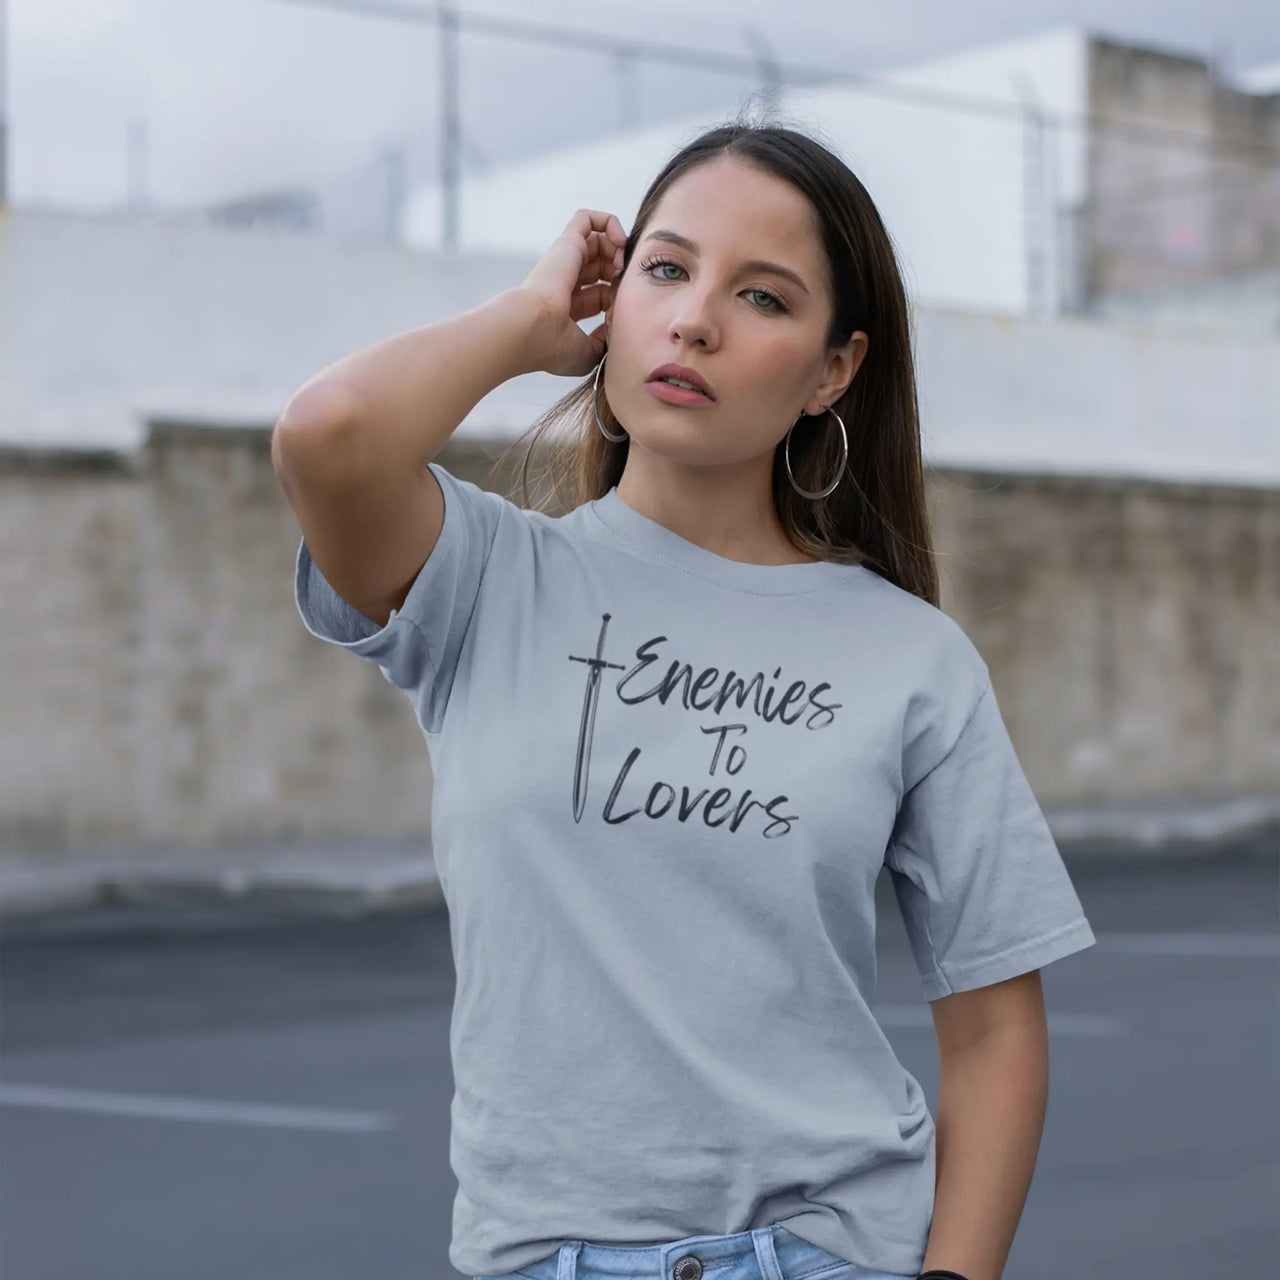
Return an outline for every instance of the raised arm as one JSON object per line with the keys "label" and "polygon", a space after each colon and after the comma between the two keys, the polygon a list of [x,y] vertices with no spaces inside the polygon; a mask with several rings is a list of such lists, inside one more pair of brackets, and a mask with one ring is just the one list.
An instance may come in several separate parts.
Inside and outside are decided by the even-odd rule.
{"label": "raised arm", "polygon": [[441,534],[445,502],[439,484],[427,467],[478,402],[509,378],[540,370],[561,374],[586,374],[603,353],[602,323],[588,336],[576,323],[607,309],[626,237],[616,217],[599,211],[579,210],[523,283],[460,315],[385,338],[341,359],[314,375],[290,398],[273,429],[272,464],[301,529],[315,565],[344,600],[382,626],[393,608],[399,609]]}
{"label": "raised arm", "polygon": [[342,359],[314,376],[291,397],[273,429],[272,464],[319,570],[344,600],[382,626],[399,606],[439,538],[444,516],[443,494],[428,467],[475,404],[504,381],[534,368],[532,352],[540,305],[537,297],[515,288],[457,316],[386,338]]}

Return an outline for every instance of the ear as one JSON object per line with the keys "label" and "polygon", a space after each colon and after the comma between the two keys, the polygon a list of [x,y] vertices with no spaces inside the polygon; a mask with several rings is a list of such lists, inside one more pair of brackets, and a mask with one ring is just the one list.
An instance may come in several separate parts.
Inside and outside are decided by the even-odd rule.
{"label": "ear", "polygon": [[845,393],[865,358],[869,344],[869,336],[863,331],[855,331],[848,343],[829,352],[825,366],[823,380],[816,388],[806,404],[804,412],[811,415],[821,414]]}

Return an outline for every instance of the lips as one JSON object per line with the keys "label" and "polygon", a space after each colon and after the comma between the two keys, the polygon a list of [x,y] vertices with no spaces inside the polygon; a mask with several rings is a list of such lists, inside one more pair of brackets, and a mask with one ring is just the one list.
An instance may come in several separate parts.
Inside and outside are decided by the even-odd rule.
{"label": "lips", "polygon": [[676,378],[689,383],[705,394],[710,399],[714,400],[716,397],[704,379],[694,370],[688,367],[672,363],[666,363],[654,369],[647,378],[649,382],[663,380],[667,378]]}

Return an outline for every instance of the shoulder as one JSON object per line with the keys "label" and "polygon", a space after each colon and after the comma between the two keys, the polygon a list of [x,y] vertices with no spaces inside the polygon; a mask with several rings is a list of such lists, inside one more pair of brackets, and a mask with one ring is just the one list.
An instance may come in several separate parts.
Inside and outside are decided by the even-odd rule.
{"label": "shoulder", "polygon": [[440,485],[446,504],[446,514],[450,500],[459,508],[486,514],[495,520],[510,506],[515,512],[521,509],[499,492],[480,485],[450,470],[438,461],[433,460],[426,465]]}
{"label": "shoulder", "polygon": [[483,579],[485,593],[501,592],[518,582],[553,583],[565,591],[573,585],[564,578],[573,572],[577,547],[576,513],[559,517],[521,504],[502,492],[462,477],[433,461],[428,464],[442,487],[445,509],[441,539],[443,560],[472,566]]}
{"label": "shoulder", "polygon": [[886,650],[893,652],[906,670],[910,670],[921,687],[960,693],[962,700],[966,692],[972,694],[970,705],[977,699],[989,678],[988,666],[974,642],[961,623],[940,608],[867,569],[861,576],[872,605],[866,612],[874,618],[877,637]]}
{"label": "shoulder", "polygon": [[554,517],[534,508],[524,507],[500,491],[477,483],[462,476],[433,460],[427,464],[439,483],[447,505],[451,498],[459,512],[472,515],[490,524],[496,524],[503,519],[540,528],[549,527],[565,523],[566,517]]}
{"label": "shoulder", "polygon": [[869,571],[862,599],[864,607],[857,625],[871,633],[875,641],[866,660],[877,663],[880,687],[892,691],[901,742],[905,778],[909,781],[922,775],[947,754],[958,739],[990,687],[990,669],[974,642],[959,622],[937,606]]}
{"label": "shoulder", "polygon": [[544,513],[521,505],[497,489],[487,487],[453,472],[438,462],[432,461],[427,465],[440,485],[445,506],[442,540],[464,548],[473,554],[482,551],[486,557],[495,546],[511,548],[540,541],[540,535],[560,523]]}

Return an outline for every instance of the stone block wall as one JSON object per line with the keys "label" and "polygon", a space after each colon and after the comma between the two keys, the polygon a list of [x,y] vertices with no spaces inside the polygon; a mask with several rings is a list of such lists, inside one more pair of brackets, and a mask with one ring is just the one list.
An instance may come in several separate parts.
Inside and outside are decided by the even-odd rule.
{"label": "stone block wall", "polygon": [[[299,530],[270,464],[270,429],[197,429],[159,424],[136,455],[10,451],[0,456],[0,709],[0,845],[24,849],[107,849],[427,835],[431,765],[408,700],[374,669],[308,635],[293,605],[292,581]],[[1280,762],[1280,490],[934,469],[929,488],[946,610],[963,625],[991,667],[1001,708],[1032,785],[1045,806],[1111,800],[1212,800],[1276,791]],[[489,474],[499,447],[454,440],[439,461],[481,485],[506,486],[514,476]]]}

